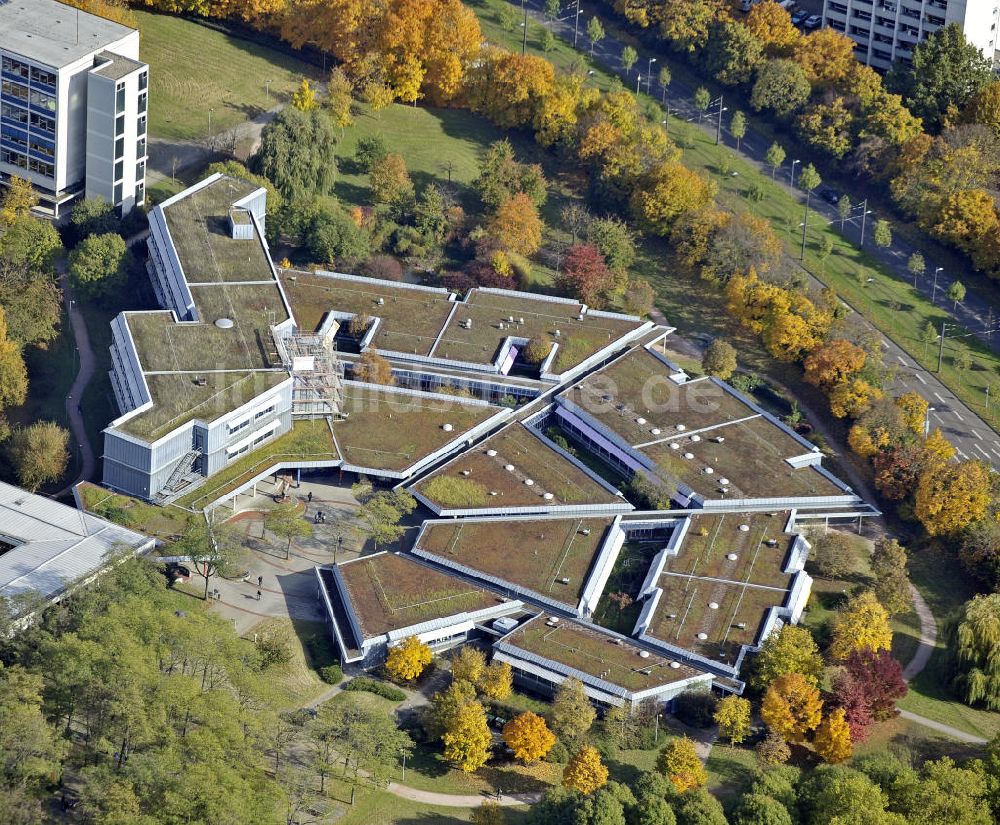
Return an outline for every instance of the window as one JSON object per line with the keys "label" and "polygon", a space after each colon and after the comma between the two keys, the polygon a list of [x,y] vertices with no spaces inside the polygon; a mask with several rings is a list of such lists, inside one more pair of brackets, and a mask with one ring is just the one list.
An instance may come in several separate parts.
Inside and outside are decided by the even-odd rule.
{"label": "window", "polygon": [[148,71],[144,71],[139,75],[138,82],[138,86],[139,90],[143,90],[147,89],[148,85]]}
{"label": "window", "polygon": [[254,416],[254,420],[256,421],[264,417],[274,413],[275,409],[275,404],[272,404],[264,410],[257,412]]}
{"label": "window", "polygon": [[2,148],[0,151],[0,161],[10,164],[25,168],[27,167],[27,159],[25,155],[10,149]]}
{"label": "window", "polygon": [[120,113],[124,112],[125,106],[125,89],[124,84],[119,84],[116,88],[116,93],[115,112]]}
{"label": "window", "polygon": [[122,136],[124,134],[125,126],[125,115],[120,115],[116,118],[115,127],[115,136],[118,137]]}
{"label": "window", "polygon": [[2,86],[0,86],[3,96],[26,102],[29,100],[29,92],[28,87],[22,84],[4,78],[2,82]]}
{"label": "window", "polygon": [[54,135],[56,123],[54,119],[32,112],[30,116],[30,120],[31,126],[34,131],[39,131]]}
{"label": "window", "polygon": [[833,19],[828,19],[827,23],[829,27],[842,32],[845,30],[845,24],[841,21]]}
{"label": "window", "polygon": [[927,22],[933,25],[940,26],[944,26],[946,22],[944,18],[939,16],[927,14],[926,19]]}
{"label": "window", "polygon": [[138,140],[136,146],[136,158],[142,158],[146,156],[146,138],[143,137]]}
{"label": "window", "polygon": [[29,69],[28,65],[9,57],[4,57],[2,63],[2,69],[4,73],[10,74],[28,81],[29,75]]}
{"label": "window", "polygon": [[46,177],[54,177],[54,168],[53,164],[33,159],[29,159],[28,169]]}
{"label": "window", "polygon": [[54,112],[56,109],[56,101],[54,97],[43,93],[33,89],[30,94],[30,104],[39,108]]}
{"label": "window", "polygon": [[32,140],[29,145],[30,150],[36,153],[49,158],[54,158],[54,148],[47,146],[36,141]]}
{"label": "window", "polygon": [[138,181],[143,181],[145,174],[145,169],[146,165],[145,161],[140,161],[136,164],[135,175],[135,179]]}
{"label": "window", "polygon": [[124,151],[124,138],[122,137],[116,140],[115,145],[115,158],[118,159],[123,157]]}
{"label": "window", "polygon": [[876,22],[880,25],[892,29],[894,28],[894,20],[880,16],[876,16]]}
{"label": "window", "polygon": [[114,188],[113,201],[114,205],[118,205],[121,203],[123,195],[123,188],[121,182],[115,184]]}
{"label": "window", "polygon": [[56,85],[56,74],[34,67],[31,67],[31,80],[33,84],[39,84],[48,86],[54,88]]}
{"label": "window", "polygon": [[854,9],[852,13],[853,17],[860,20],[865,21],[870,21],[872,17],[871,13],[857,9]]}
{"label": "window", "polygon": [[0,108],[3,118],[23,126],[27,125],[29,121],[29,116],[28,111],[4,102]]}
{"label": "window", "polygon": [[147,108],[147,93],[140,93],[138,100],[138,111],[140,114],[146,112]]}
{"label": "window", "polygon": [[891,54],[882,50],[877,49],[873,49],[872,53],[874,57],[882,60],[889,61],[891,60]]}
{"label": "window", "polygon": [[5,126],[0,129],[0,134],[4,140],[12,144],[17,148],[26,150],[28,146],[27,138],[21,133],[8,128]]}
{"label": "window", "polygon": [[847,6],[840,3],[830,2],[828,5],[829,10],[837,13],[846,14],[847,10]]}
{"label": "window", "polygon": [[114,180],[119,181],[123,178],[123,160],[116,160],[114,168]]}
{"label": "window", "polygon": [[142,136],[146,134],[146,115],[140,115],[137,121],[137,135]]}

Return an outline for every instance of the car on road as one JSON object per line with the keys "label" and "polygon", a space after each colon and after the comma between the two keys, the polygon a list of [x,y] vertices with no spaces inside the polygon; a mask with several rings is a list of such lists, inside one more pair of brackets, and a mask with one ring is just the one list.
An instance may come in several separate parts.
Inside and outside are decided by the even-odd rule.
{"label": "car on road", "polygon": [[822,17],[818,15],[811,15],[806,18],[803,24],[804,28],[811,30],[818,29],[822,23]]}
{"label": "car on road", "polygon": [[835,190],[829,187],[823,187],[818,193],[821,198],[832,205],[837,205],[841,199],[841,194]]}
{"label": "car on road", "polygon": [[808,12],[804,10],[799,10],[794,13],[791,18],[792,24],[797,26],[802,25],[805,21],[810,16]]}

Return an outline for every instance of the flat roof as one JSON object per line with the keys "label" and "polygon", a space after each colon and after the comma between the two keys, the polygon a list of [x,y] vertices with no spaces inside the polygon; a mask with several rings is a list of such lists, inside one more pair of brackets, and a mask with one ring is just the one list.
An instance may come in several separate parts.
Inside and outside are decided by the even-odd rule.
{"label": "flat roof", "polygon": [[793,467],[785,460],[813,453],[816,449],[798,439],[729,386],[709,378],[692,379],[679,384],[667,377],[673,370],[644,346],[638,346],[560,395],[656,465],[667,479],[682,483],[707,499],[828,496],[845,495],[843,490],[812,466]]}
{"label": "flat roof", "polygon": [[468,567],[557,601],[575,609],[581,597],[592,563],[614,519],[610,518],[544,518],[489,520],[468,519],[448,522],[426,522],[416,548],[433,554],[443,560]]}
{"label": "flat roof", "polygon": [[0,4],[0,48],[57,69],[68,65],[121,40],[136,30],[53,0],[8,0]]}
{"label": "flat roof", "polygon": [[[590,504],[619,504],[625,501],[554,450],[522,424],[514,423],[450,461],[416,484],[413,489],[446,509],[496,508]],[[469,492],[470,502],[464,505],[451,502],[435,492],[441,490],[445,483],[437,479],[450,479],[453,486]]]}
{"label": "flat roof", "polygon": [[305,329],[316,329],[327,311],[332,310],[381,318],[380,325],[370,344],[377,349],[477,364],[493,364],[506,337],[529,338],[539,335],[559,345],[551,371],[563,373],[646,323],[630,316],[590,312],[581,304],[531,293],[473,288],[463,300],[455,300],[447,290],[424,288],[333,273],[311,273],[288,270],[279,274],[298,324]]}
{"label": "flat roof", "polygon": [[[589,676],[618,686],[632,693],[653,689],[704,674],[704,671],[693,668],[663,654],[649,652],[624,640],[578,622],[562,619],[554,627],[549,624],[547,616],[539,616],[521,625],[498,643],[498,648],[502,650],[509,646],[516,648]],[[647,653],[645,658],[640,651]]]}
{"label": "flat roof", "polygon": [[382,552],[340,564],[336,569],[346,588],[354,614],[366,639],[444,617],[480,610],[500,603],[501,599],[496,594],[436,570],[406,555]]}
{"label": "flat roof", "polygon": [[783,511],[772,513],[699,514],[690,517],[688,528],[676,556],[668,556],[656,585],[663,591],[646,635],[723,663],[733,664],[742,646],[755,644],[768,610],[786,603],[794,577],[784,571],[795,536],[784,532],[791,513]]}
{"label": "flat roof", "polygon": [[95,74],[115,81],[146,67],[146,64],[129,58],[106,51],[102,51],[98,57],[106,61],[110,61],[95,70]]}
{"label": "flat roof", "polygon": [[500,412],[502,408],[491,405],[468,403],[456,397],[442,394],[436,397],[426,393],[408,393],[350,382],[344,385],[342,411],[348,418],[334,421],[333,431],[345,463],[359,467],[401,472]]}
{"label": "flat roof", "polygon": [[152,544],[153,540],[142,534],[111,523],[85,512],[0,481],[0,548],[11,544],[13,549],[0,550],[0,596],[11,596],[32,590],[47,598],[55,597],[68,586],[95,573],[109,563],[111,554],[120,550],[134,552]]}

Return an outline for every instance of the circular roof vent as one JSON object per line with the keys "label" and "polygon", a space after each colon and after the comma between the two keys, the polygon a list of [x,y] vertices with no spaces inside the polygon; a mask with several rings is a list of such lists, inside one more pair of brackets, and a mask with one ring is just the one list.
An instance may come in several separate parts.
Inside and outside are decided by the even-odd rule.
{"label": "circular roof vent", "polygon": [[680,663],[676,661],[673,661],[669,663],[669,667],[673,669],[678,669],[681,667]]}
{"label": "circular roof vent", "polygon": [[508,464],[506,465],[505,466],[505,470],[509,472],[514,472],[515,468],[513,464]]}
{"label": "circular roof vent", "polygon": [[729,479],[724,477],[719,479],[719,483],[723,485],[728,485],[729,483]]}
{"label": "circular roof vent", "polygon": [[750,528],[751,527],[747,524],[740,524],[738,528],[740,532],[749,532]]}
{"label": "circular roof vent", "polygon": [[225,317],[216,320],[214,324],[217,328],[224,329],[229,329],[233,327],[234,323],[232,319]]}
{"label": "circular roof vent", "polygon": [[527,486],[533,486],[535,482],[532,479],[528,478],[524,480],[524,484]]}
{"label": "circular roof vent", "polygon": [[697,638],[702,641],[708,640],[708,636],[705,632],[701,632],[697,634]]}
{"label": "circular roof vent", "polygon": [[708,607],[712,610],[716,610],[720,607],[718,603],[713,601],[714,602],[709,602]]}
{"label": "circular roof vent", "polygon": [[640,650],[638,654],[640,658],[646,659],[650,657],[650,655],[648,651],[644,650]]}
{"label": "circular roof vent", "polygon": [[684,452],[684,458],[690,460],[694,459],[694,455],[690,452],[686,452],[685,454]]}
{"label": "circular roof vent", "polygon": [[488,449],[485,454],[489,457],[494,457],[497,455],[497,451],[494,449]]}
{"label": "circular roof vent", "polygon": [[441,426],[442,430],[446,432],[450,432],[454,429],[453,425],[449,423],[446,423]]}
{"label": "circular roof vent", "polygon": [[735,561],[738,559],[738,555],[735,553],[730,553],[725,557],[730,561]]}

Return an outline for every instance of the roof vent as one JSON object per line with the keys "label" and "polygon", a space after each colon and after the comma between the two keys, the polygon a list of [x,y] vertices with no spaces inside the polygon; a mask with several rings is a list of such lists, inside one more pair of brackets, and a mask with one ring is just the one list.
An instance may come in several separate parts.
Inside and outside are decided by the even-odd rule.
{"label": "roof vent", "polygon": [[650,431],[652,435],[657,436],[662,432],[659,428],[653,427]]}
{"label": "roof vent", "polygon": [[207,385],[207,379],[204,377],[196,377],[192,380],[195,386],[203,387]]}
{"label": "roof vent", "polygon": [[513,464],[507,464],[506,466],[505,464],[505,468],[508,472],[512,472],[516,469],[515,468]]}
{"label": "roof vent", "polygon": [[726,486],[730,483],[728,478],[722,477],[719,479],[719,483],[724,486]]}
{"label": "roof vent", "polygon": [[713,601],[708,604],[709,609],[713,610],[717,610],[719,608],[719,604],[718,603]]}
{"label": "roof vent", "polygon": [[704,469],[704,473],[708,475],[710,475],[714,473],[714,469],[711,467],[705,467]]}
{"label": "roof vent", "polygon": [[638,417],[635,422],[640,426],[645,424],[646,423],[646,419],[642,417]]}
{"label": "roof vent", "polygon": [[488,449],[485,454],[489,457],[494,457],[497,455],[497,451],[494,449]]}
{"label": "roof vent", "polygon": [[442,425],[442,430],[446,432],[450,432],[454,429],[453,425],[449,423],[446,423]]}
{"label": "roof vent", "polygon": [[778,543],[776,539],[772,538],[768,539],[766,543],[768,547],[776,547]]}
{"label": "roof vent", "polygon": [[735,553],[730,553],[725,557],[730,561],[735,561],[738,559],[738,555]]}
{"label": "roof vent", "polygon": [[559,583],[564,584],[562,585],[567,585],[570,583],[570,579],[567,577],[562,577],[558,579]]}
{"label": "roof vent", "polygon": [[553,500],[554,499],[554,495],[550,492],[546,492],[542,496],[544,500],[549,501]]}
{"label": "roof vent", "polygon": [[676,442],[671,442],[669,445],[671,450],[676,450],[680,448],[680,444]]}
{"label": "roof vent", "polygon": [[461,471],[461,475],[467,477],[471,475],[471,471],[467,469]]}
{"label": "roof vent", "polygon": [[691,442],[695,443],[700,442],[701,438],[702,437],[696,434],[690,437]]}
{"label": "roof vent", "polygon": [[682,666],[681,665],[678,661],[673,661],[669,663],[669,667],[673,669],[678,669]]}
{"label": "roof vent", "polygon": [[528,478],[524,480],[524,484],[527,486],[532,486],[534,485],[534,481],[532,479]]}
{"label": "roof vent", "polygon": [[234,324],[233,320],[227,317],[223,317],[216,320],[214,324],[217,328],[224,329],[229,329],[233,328]]}
{"label": "roof vent", "polygon": [[650,655],[648,651],[644,650],[640,650],[638,656],[639,654],[639,657],[644,659],[648,659]]}
{"label": "roof vent", "polygon": [[748,524],[740,524],[738,528],[740,532],[749,532],[750,528]]}
{"label": "roof vent", "polygon": [[684,458],[690,460],[694,459],[694,454],[690,453],[691,452],[688,452],[684,453]]}
{"label": "roof vent", "polygon": [[708,640],[708,636],[705,632],[701,632],[697,634],[697,638],[702,641]]}
{"label": "roof vent", "polygon": [[687,429],[685,425],[683,424],[677,424],[675,429],[679,432],[683,432]]}

